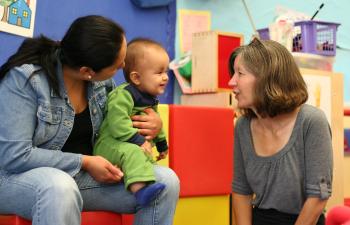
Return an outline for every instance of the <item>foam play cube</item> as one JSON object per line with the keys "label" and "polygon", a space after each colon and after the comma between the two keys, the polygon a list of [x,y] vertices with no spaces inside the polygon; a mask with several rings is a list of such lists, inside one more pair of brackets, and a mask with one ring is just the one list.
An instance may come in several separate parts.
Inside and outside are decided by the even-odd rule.
{"label": "foam play cube", "polygon": [[134,214],[122,214],[122,225],[133,225],[134,219]]}
{"label": "foam play cube", "polygon": [[[122,225],[122,219],[121,215],[116,213],[104,211],[91,211],[89,212],[82,212],[82,225],[107,225],[105,224],[112,225]],[[16,215],[0,215],[0,225],[31,225],[31,222]]]}
{"label": "foam play cube", "polygon": [[29,221],[21,217],[14,215],[0,215],[0,225],[31,225],[31,221]]}
{"label": "foam play cube", "polygon": [[212,196],[196,197],[192,197],[180,198],[176,209],[174,221],[174,225],[229,225],[230,219],[230,203],[228,194],[221,196]]}
{"label": "foam play cube", "polygon": [[[230,201],[228,195],[224,195],[220,196],[214,196],[192,197],[180,198],[177,206],[174,218],[174,225],[183,225],[187,224],[194,225],[229,225],[230,215]],[[132,225],[134,220],[134,214],[122,214],[122,225]]]}
{"label": "foam play cube", "polygon": [[[164,132],[165,132],[168,143],[169,144],[169,106],[166,104],[159,104],[158,107],[158,112],[162,120]],[[169,165],[169,154],[168,157],[157,162],[157,164],[168,167]],[[157,152],[156,147],[153,147],[153,154],[154,158],[159,155],[158,150]]]}
{"label": "foam play cube", "polygon": [[175,171],[180,180],[180,196],[194,196],[217,195],[230,194],[233,171],[233,147],[234,113],[232,109],[226,108],[201,107],[193,106],[170,105],[169,118],[170,150],[169,163],[170,167]]}
{"label": "foam play cube", "polygon": [[122,219],[121,215],[116,213],[105,211],[92,211],[90,212],[82,212],[82,225],[107,225],[105,224],[112,225],[122,225]]}

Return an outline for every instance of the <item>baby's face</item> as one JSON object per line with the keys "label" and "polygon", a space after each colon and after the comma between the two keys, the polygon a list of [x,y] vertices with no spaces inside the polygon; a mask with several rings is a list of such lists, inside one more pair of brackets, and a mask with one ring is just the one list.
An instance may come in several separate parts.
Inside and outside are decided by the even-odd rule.
{"label": "baby's face", "polygon": [[163,49],[152,47],[147,47],[144,52],[144,58],[141,63],[138,67],[138,72],[140,75],[140,85],[137,87],[143,92],[145,92],[153,96],[156,96],[164,93],[166,86],[168,82],[168,75],[169,57],[167,53]]}

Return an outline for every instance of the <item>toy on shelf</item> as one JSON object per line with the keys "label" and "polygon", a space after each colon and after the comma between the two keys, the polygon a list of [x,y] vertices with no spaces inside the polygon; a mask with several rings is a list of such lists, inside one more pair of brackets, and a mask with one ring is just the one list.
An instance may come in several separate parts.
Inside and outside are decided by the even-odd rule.
{"label": "toy on shelf", "polygon": [[[191,52],[187,52],[179,59],[174,59],[174,60],[170,62],[169,67],[172,70],[176,70],[177,74],[177,75],[181,75],[186,81],[190,83],[192,71],[192,56]],[[179,77],[178,80],[180,81]]]}
{"label": "toy on shelf", "polygon": [[170,67],[174,72],[182,91],[184,94],[207,93],[212,93],[224,89],[231,89],[228,85],[230,78],[227,63],[231,52],[236,48],[243,44],[243,35],[239,34],[214,31],[202,32],[194,33],[192,37],[191,76],[187,78],[181,75],[179,68],[174,64]]}
{"label": "toy on shelf", "polygon": [[[317,21],[310,20],[306,21],[294,22],[292,50],[294,52],[300,52],[316,54],[327,56],[334,56],[336,53],[336,33],[337,29],[340,24],[336,23]],[[268,27],[263,29],[259,29],[258,31],[261,39],[265,40],[270,39],[269,31]]]}

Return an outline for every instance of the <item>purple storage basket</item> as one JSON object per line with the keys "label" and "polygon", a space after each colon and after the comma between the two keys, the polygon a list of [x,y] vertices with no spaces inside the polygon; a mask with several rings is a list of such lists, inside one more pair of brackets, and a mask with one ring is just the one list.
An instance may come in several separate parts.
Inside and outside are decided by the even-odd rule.
{"label": "purple storage basket", "polygon": [[261,40],[268,40],[270,39],[269,32],[269,28],[262,28],[264,29],[259,29],[257,30],[259,34]]}
{"label": "purple storage basket", "polygon": [[[300,52],[316,54],[320,55],[333,56],[336,54],[336,35],[337,27],[341,24],[327,22],[315,21],[299,21],[294,24],[293,35],[293,52]],[[260,38],[263,40],[269,39],[269,29],[267,28],[258,30]]]}

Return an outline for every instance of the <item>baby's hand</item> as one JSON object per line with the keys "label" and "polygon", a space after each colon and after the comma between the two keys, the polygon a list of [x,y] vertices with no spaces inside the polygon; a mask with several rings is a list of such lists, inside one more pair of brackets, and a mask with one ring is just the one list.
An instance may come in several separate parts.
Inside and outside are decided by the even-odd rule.
{"label": "baby's hand", "polygon": [[147,155],[152,156],[152,144],[150,142],[146,140],[141,146],[140,145],[142,151],[146,153]]}
{"label": "baby's hand", "polygon": [[168,150],[167,150],[163,152],[158,153],[160,154],[158,155],[156,160],[158,161],[162,159],[165,159],[166,158],[168,154]]}

